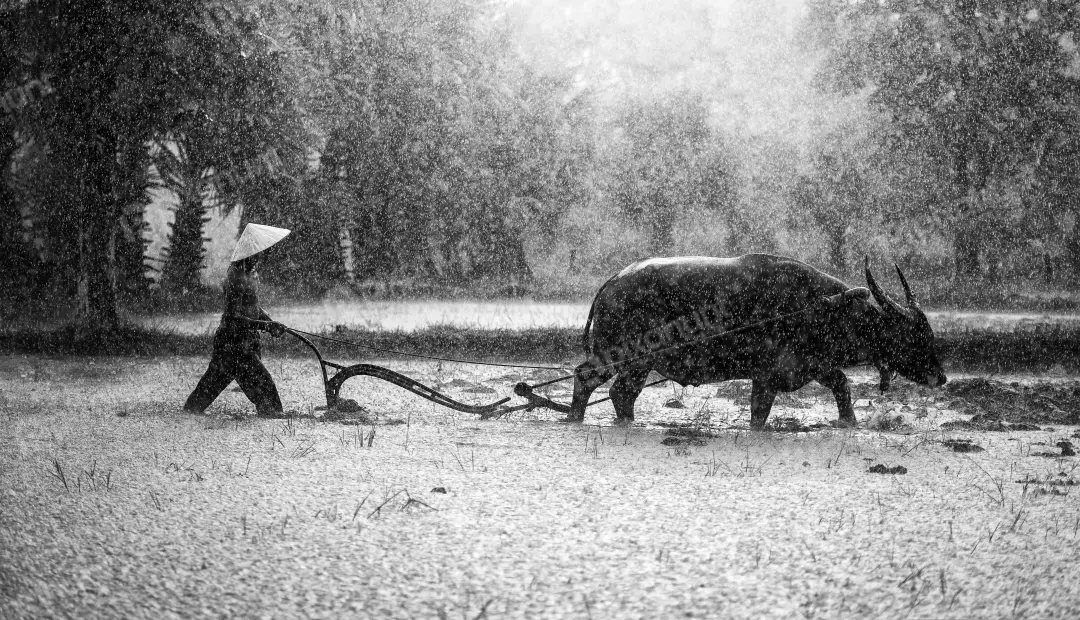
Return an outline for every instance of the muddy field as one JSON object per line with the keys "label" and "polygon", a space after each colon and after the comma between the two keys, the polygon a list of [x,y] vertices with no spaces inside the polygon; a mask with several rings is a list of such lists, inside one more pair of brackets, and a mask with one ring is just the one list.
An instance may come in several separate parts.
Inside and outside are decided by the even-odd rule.
{"label": "muddy field", "polygon": [[[205,366],[205,358],[51,358],[11,356],[0,361],[0,617],[196,617],[269,616],[437,618],[845,617],[875,615],[886,618],[1073,617],[1080,600],[1075,551],[1080,534],[1075,446],[1080,446],[1080,381],[1066,375],[953,376],[944,390],[930,391],[900,380],[882,397],[871,374],[854,374],[858,429],[834,430],[835,406],[826,390],[809,388],[777,400],[769,433],[748,432],[748,386],[739,382],[690,389],[651,387],[639,401],[637,425],[613,428],[611,407],[598,404],[583,425],[562,425],[547,411],[520,412],[488,421],[446,410],[370,378],[349,380],[345,394],[359,406],[326,422],[317,367],[306,359],[269,361],[287,407],[306,417],[290,420],[257,420],[241,394],[227,391],[205,417],[181,414],[178,406]],[[551,377],[555,372],[393,362],[386,364],[471,403],[489,402],[510,394],[513,382]],[[562,384],[548,392],[557,401],[569,398]]]}

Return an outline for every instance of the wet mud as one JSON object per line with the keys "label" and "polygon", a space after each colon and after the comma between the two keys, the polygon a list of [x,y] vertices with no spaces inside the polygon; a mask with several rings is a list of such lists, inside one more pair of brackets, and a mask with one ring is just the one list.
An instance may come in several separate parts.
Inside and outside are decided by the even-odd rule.
{"label": "wet mud", "polygon": [[[880,392],[877,372],[856,370],[849,373],[853,404],[860,429],[906,434],[931,430],[971,432],[1049,431],[1059,427],[1080,425],[1080,377],[1062,374],[951,377],[946,385],[934,390],[897,377],[885,393]],[[750,381],[730,381],[694,387],[665,383],[644,389],[636,403],[633,427],[654,429],[685,444],[690,437],[706,439],[710,436],[690,432],[719,433],[749,431]],[[541,384],[561,377],[566,379],[538,387],[537,392],[557,402],[569,404],[572,394],[571,368],[524,369],[511,372],[501,368],[477,368],[455,365],[386,363],[451,397],[470,404],[482,404],[502,396],[512,396],[515,383]],[[812,433],[835,428],[838,413],[833,392],[813,382],[794,393],[778,394],[765,430],[776,433]],[[411,396],[404,401],[396,388],[359,380],[347,383],[341,395],[356,398],[362,411],[335,412],[324,420],[349,423],[358,418],[364,423],[377,422],[400,402],[415,402]],[[501,418],[510,421],[559,421],[564,415],[553,411],[541,408],[511,412]],[[607,401],[587,410],[585,425],[607,425],[615,423],[613,407]],[[595,390],[592,401],[607,400],[610,382]],[[976,450],[959,444],[942,446],[952,451]],[[1050,445],[1046,451],[1068,456],[1068,451]],[[1076,429],[1060,429],[1066,438]],[[521,405],[519,399],[512,399],[508,406]],[[653,373],[648,382],[661,378]]]}
{"label": "wet mud", "polygon": [[941,444],[951,449],[952,451],[962,453],[971,453],[984,451],[983,447],[975,443],[969,439],[949,439],[941,442]]}
{"label": "wet mud", "polygon": [[876,465],[872,466],[868,469],[868,473],[876,473],[894,475],[900,475],[907,474],[907,468],[899,465],[890,467],[880,464]]}
{"label": "wet mud", "polygon": [[1044,496],[1067,496],[1072,492],[1072,488],[1080,483],[1065,472],[1060,472],[1052,474],[1042,477],[1027,475],[1022,479],[1015,480],[1014,482],[1023,486],[1024,495],[1033,497]]}
{"label": "wet mud", "polygon": [[1080,425],[1080,381],[1003,382],[981,377],[956,380],[946,385],[939,400],[945,401],[949,409],[972,416],[970,420],[961,420],[944,423],[942,427],[948,429],[965,429],[987,431],[1041,430],[1044,425]]}

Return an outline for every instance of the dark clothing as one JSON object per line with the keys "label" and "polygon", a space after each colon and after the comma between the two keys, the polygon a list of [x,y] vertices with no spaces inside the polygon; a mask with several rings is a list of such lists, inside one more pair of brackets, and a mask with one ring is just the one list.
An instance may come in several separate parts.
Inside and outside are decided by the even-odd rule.
{"label": "dark clothing", "polygon": [[185,403],[185,410],[202,413],[230,383],[235,379],[247,397],[255,404],[257,413],[263,415],[281,413],[282,406],[276,387],[270,375],[261,362],[260,329],[266,330],[265,324],[253,323],[245,319],[270,322],[270,318],[258,305],[257,294],[258,278],[234,264],[229,268],[224,285],[225,310],[213,340],[213,354],[207,370]]}

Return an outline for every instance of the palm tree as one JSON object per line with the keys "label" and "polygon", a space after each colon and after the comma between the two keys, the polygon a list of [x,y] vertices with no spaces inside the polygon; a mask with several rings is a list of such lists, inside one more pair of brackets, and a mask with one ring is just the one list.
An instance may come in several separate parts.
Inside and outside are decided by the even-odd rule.
{"label": "palm tree", "polygon": [[[264,139],[259,130],[269,108],[295,114],[298,108],[283,104],[281,93],[292,85],[282,73],[286,63],[274,55],[258,21],[247,14],[250,2],[165,0],[153,3],[107,2],[92,0],[36,0],[0,5],[0,59],[30,57],[29,67],[14,61],[0,64],[0,84],[19,81],[28,70],[49,75],[56,93],[20,110],[14,120],[15,129],[49,147],[50,157],[66,170],[65,192],[71,199],[49,209],[65,208],[65,212],[51,214],[62,224],[53,231],[72,249],[75,266],[71,280],[78,300],[78,324],[89,329],[111,329],[119,324],[118,294],[129,269],[120,270],[119,252],[141,243],[128,221],[130,198],[146,185],[146,170],[138,150],[185,126],[182,110],[224,110],[245,123],[230,123],[231,130],[244,127],[253,140],[245,140],[236,132],[214,132],[218,135],[231,135],[244,149]],[[236,156],[230,148],[229,161],[246,159],[249,155]]]}

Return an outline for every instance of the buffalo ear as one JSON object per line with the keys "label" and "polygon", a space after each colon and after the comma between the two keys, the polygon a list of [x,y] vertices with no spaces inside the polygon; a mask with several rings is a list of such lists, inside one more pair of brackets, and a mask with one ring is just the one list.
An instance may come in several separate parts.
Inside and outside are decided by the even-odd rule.
{"label": "buffalo ear", "polygon": [[880,307],[888,313],[907,317],[907,313],[903,307],[893,300],[879,287],[870,270],[870,260],[868,254],[865,257],[865,275],[869,289],[874,298]]}
{"label": "buffalo ear", "polygon": [[862,287],[853,287],[844,293],[845,298],[850,299],[857,299],[866,300],[871,296],[871,292],[868,288]]}
{"label": "buffalo ear", "polygon": [[918,303],[916,298],[912,292],[904,275],[898,265],[894,263],[894,266],[898,275],[905,292],[908,305],[912,307],[918,307]]}

